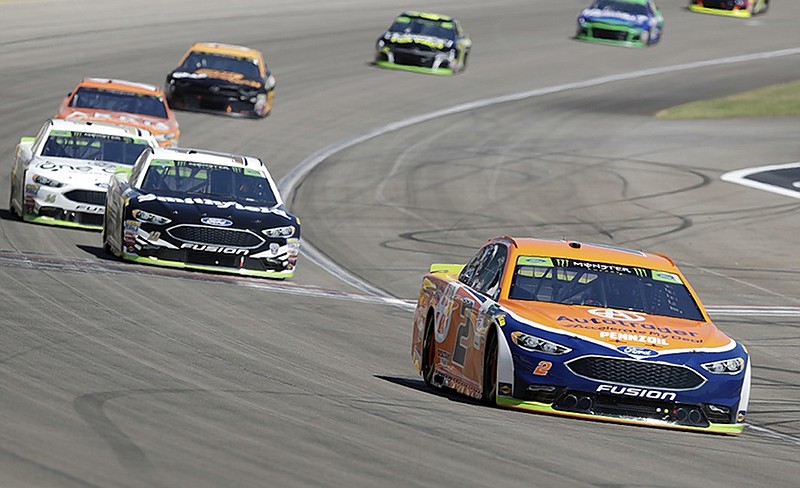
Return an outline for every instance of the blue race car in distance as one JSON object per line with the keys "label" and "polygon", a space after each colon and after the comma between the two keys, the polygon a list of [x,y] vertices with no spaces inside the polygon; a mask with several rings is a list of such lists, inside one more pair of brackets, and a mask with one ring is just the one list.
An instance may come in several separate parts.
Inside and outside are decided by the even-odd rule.
{"label": "blue race car in distance", "polygon": [[635,47],[643,47],[657,43],[661,38],[663,30],[663,17],[660,10],[652,0],[594,0],[592,4],[581,12],[577,20],[578,26],[576,39],[609,44],[614,44]]}

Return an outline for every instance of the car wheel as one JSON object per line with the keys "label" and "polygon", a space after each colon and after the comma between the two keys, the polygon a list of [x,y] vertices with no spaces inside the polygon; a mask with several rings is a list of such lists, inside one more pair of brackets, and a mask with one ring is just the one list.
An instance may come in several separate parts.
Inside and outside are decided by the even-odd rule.
{"label": "car wheel", "polygon": [[12,178],[10,187],[9,200],[9,210],[10,214],[14,216],[19,217],[19,215],[16,210],[13,203],[15,190],[15,186]]}
{"label": "car wheel", "polygon": [[[103,224],[102,237],[103,247],[106,252],[110,255],[114,257],[121,257],[121,253],[117,253],[115,252],[111,243],[109,240],[109,234],[111,231],[109,227],[109,223],[108,212],[105,213]],[[120,232],[119,238],[122,239],[122,233]]]}
{"label": "car wheel", "polygon": [[497,378],[497,360],[498,356],[497,337],[495,333],[491,333],[487,341],[485,352],[483,379],[482,401],[492,405],[496,404]]}
{"label": "car wheel", "polygon": [[436,351],[434,335],[434,323],[433,314],[430,313],[426,321],[425,332],[423,341],[422,362],[422,375],[427,386],[434,386],[433,379],[435,371],[434,364]]}

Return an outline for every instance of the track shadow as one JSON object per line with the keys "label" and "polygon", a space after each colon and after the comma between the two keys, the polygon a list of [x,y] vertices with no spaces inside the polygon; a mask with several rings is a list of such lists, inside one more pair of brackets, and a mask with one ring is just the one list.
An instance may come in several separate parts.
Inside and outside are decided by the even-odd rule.
{"label": "track shadow", "polygon": [[9,211],[11,210],[4,209],[0,209],[0,220],[3,220],[20,221],[19,217],[18,217]]}
{"label": "track shadow", "polygon": [[379,375],[373,375],[377,378],[400,386],[445,398],[451,401],[465,404],[489,407],[486,404],[476,399],[460,394],[453,390],[446,388],[437,388],[426,385],[423,380],[399,377]]}
{"label": "track shadow", "polygon": [[119,259],[109,254],[101,247],[78,244],[76,247],[100,260],[110,262],[120,262]]}

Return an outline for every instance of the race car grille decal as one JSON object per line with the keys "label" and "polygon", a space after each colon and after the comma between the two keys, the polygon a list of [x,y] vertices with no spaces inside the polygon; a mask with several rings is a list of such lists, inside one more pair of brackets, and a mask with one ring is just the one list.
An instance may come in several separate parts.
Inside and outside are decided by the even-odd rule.
{"label": "race car grille decal", "polygon": [[106,203],[106,193],[101,191],[77,190],[73,190],[64,194],[69,200],[81,203],[104,206]]}
{"label": "race car grille decal", "polygon": [[566,366],[577,375],[595,381],[663,389],[680,390],[694,389],[702,385],[705,381],[703,377],[688,367],[663,363],[596,356],[586,356],[567,362]]}
{"label": "race car grille decal", "polygon": [[248,230],[242,230],[194,225],[179,225],[171,228],[167,231],[170,236],[177,240],[189,243],[231,247],[249,249],[257,248],[265,242],[265,239]]}

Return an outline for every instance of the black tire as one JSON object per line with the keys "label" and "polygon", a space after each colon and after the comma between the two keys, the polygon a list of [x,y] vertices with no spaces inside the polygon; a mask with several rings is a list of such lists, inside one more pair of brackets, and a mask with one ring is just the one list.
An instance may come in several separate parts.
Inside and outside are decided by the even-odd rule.
{"label": "black tire", "polygon": [[433,313],[430,313],[426,320],[425,330],[423,342],[422,359],[422,375],[425,383],[429,386],[435,386],[433,382],[435,371],[434,365],[436,350],[435,346]]}
{"label": "black tire", "polygon": [[[117,258],[121,258],[121,253],[117,254],[114,250],[108,239],[109,231],[110,233],[109,224],[108,211],[106,210],[104,217],[103,224],[102,237],[103,247],[107,254],[113,257]],[[120,239],[122,237],[120,232]]]}
{"label": "black tire", "polygon": [[496,405],[497,377],[497,361],[498,355],[497,338],[496,333],[491,332],[488,338],[485,351],[483,374],[483,389],[481,397],[482,401],[491,405]]}
{"label": "black tire", "polygon": [[13,216],[17,217],[18,218],[22,218],[16,210],[13,204],[13,200],[15,191],[15,187],[13,177],[12,177],[11,181],[9,197],[9,213]]}

